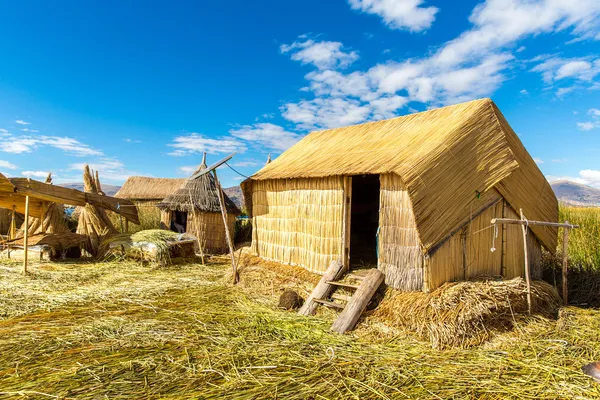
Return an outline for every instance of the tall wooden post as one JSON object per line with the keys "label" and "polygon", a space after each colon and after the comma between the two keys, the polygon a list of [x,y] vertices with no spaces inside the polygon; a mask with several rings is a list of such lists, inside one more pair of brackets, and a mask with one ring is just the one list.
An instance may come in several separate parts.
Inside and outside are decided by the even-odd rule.
{"label": "tall wooden post", "polygon": [[29,232],[28,234],[29,224],[29,205],[30,201],[29,196],[26,196],[25,207],[24,233],[24,250],[23,273],[27,275],[28,261],[28,240]]}
{"label": "tall wooden post", "polygon": [[233,274],[233,283],[236,284],[239,282],[239,278],[238,274],[233,245],[228,226],[227,219],[227,213],[222,188],[217,176],[216,167],[213,172],[217,189],[219,202],[225,230],[226,235],[227,243],[229,247],[232,264]]}
{"label": "tall wooden post", "polygon": [[[524,250],[524,258],[525,274],[527,289],[527,294],[528,314],[531,315],[531,289],[530,272],[528,255],[527,236],[527,231],[528,227],[525,223],[521,225],[522,230]],[[520,216],[522,221],[525,221],[525,217],[524,217],[522,209],[520,209]]]}
{"label": "tall wooden post", "polygon": [[[563,304],[566,305],[568,304],[568,281],[567,283],[568,275],[568,248],[569,232],[569,228],[565,226],[563,229],[563,238],[562,251],[563,255],[562,264],[562,284]],[[569,221],[565,221],[565,224],[569,224]]]}

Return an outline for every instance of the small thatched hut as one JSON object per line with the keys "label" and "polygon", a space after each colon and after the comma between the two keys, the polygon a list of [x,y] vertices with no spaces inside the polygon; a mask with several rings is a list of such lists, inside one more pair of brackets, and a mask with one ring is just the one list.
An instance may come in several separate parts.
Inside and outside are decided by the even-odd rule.
{"label": "small thatched hut", "polygon": [[[242,184],[246,206],[253,220],[252,250],[261,257],[303,267],[317,273],[323,273],[332,261],[340,259],[351,268],[366,264],[376,265],[385,275],[387,284],[401,290],[433,290],[448,281],[455,281],[486,274],[511,278],[523,275],[523,252],[521,228],[516,225],[492,228],[489,221],[494,217],[517,218],[520,208],[528,219],[557,222],[558,218],[558,202],[549,184],[495,104],[488,98],[387,120],[311,133]],[[528,238],[528,252],[534,276],[539,276],[542,246],[553,253],[557,243],[557,228],[531,226]]]}
{"label": "small thatched hut", "polygon": [[118,198],[128,199],[138,206],[151,206],[155,205],[184,185],[188,180],[184,178],[159,178],[136,176],[130,176],[115,195]]}
{"label": "small thatched hut", "polygon": [[[161,212],[161,223],[169,229],[189,233],[197,237],[204,253],[223,253],[228,251],[227,239],[218,199],[218,190],[214,177],[210,174],[205,174],[195,179],[188,179],[185,184],[157,205]],[[235,217],[241,213],[233,201],[223,193],[227,214],[227,222],[230,234],[234,233]],[[195,173],[207,168],[205,154],[201,164]]]}

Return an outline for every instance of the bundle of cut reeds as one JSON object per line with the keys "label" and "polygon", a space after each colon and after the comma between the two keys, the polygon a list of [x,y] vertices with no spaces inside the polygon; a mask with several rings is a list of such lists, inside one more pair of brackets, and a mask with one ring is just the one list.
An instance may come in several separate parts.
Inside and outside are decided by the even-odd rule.
{"label": "bundle of cut reeds", "polygon": [[[88,255],[93,257],[97,256],[101,241],[113,235],[117,234],[117,230],[113,225],[104,209],[87,204],[79,209],[79,215],[76,233],[84,235],[88,238],[82,249]],[[87,164],[84,169],[83,180],[84,178],[84,192],[91,193],[102,194],[101,187],[97,173],[94,175]]]}

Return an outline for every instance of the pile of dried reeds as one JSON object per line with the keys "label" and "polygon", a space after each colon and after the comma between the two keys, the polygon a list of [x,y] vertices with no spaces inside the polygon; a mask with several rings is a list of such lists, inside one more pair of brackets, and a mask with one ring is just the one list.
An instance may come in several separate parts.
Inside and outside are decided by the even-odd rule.
{"label": "pile of dried reeds", "polygon": [[[447,283],[431,293],[388,291],[378,308],[373,312],[372,317],[389,325],[413,332],[422,340],[428,340],[434,348],[460,347],[465,348],[480,344],[489,339],[493,334],[510,330],[527,315],[526,286],[523,279],[517,278],[509,280],[484,280]],[[554,287],[543,281],[533,281],[532,286],[532,314],[555,319],[561,301]]]}
{"label": "pile of dried reeds", "polygon": [[113,257],[120,257],[136,259],[146,261],[153,261],[161,265],[167,265],[171,263],[171,257],[182,252],[177,251],[178,243],[180,243],[192,241],[191,246],[191,256],[194,256],[194,246],[196,243],[196,238],[188,234],[181,234],[170,231],[158,229],[153,229],[138,232],[131,234],[118,234],[104,240],[100,243],[99,253],[104,255],[109,259]]}
{"label": "pile of dried reeds", "polygon": [[[76,233],[87,236],[88,239],[84,245],[83,250],[93,257],[97,256],[101,241],[113,235],[117,234],[117,230],[113,225],[104,209],[88,204],[79,208],[79,215]],[[102,194],[101,187],[97,172],[93,174],[88,165],[85,165],[83,177],[84,183],[84,192],[91,193]]]}

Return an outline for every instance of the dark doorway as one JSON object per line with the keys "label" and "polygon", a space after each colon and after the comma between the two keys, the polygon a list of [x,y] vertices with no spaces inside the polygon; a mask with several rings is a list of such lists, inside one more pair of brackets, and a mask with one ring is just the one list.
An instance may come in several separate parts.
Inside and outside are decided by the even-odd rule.
{"label": "dark doorway", "polygon": [[352,176],[352,183],[351,222],[350,228],[351,230],[350,239],[350,264],[351,268],[369,268],[376,267],[377,263],[377,233],[379,222],[380,182],[379,175],[365,175],[361,176]]}
{"label": "dark doorway", "polygon": [[187,230],[187,214],[186,212],[178,211],[174,211],[172,217],[171,226],[171,230],[175,232],[181,233],[185,233]]}

